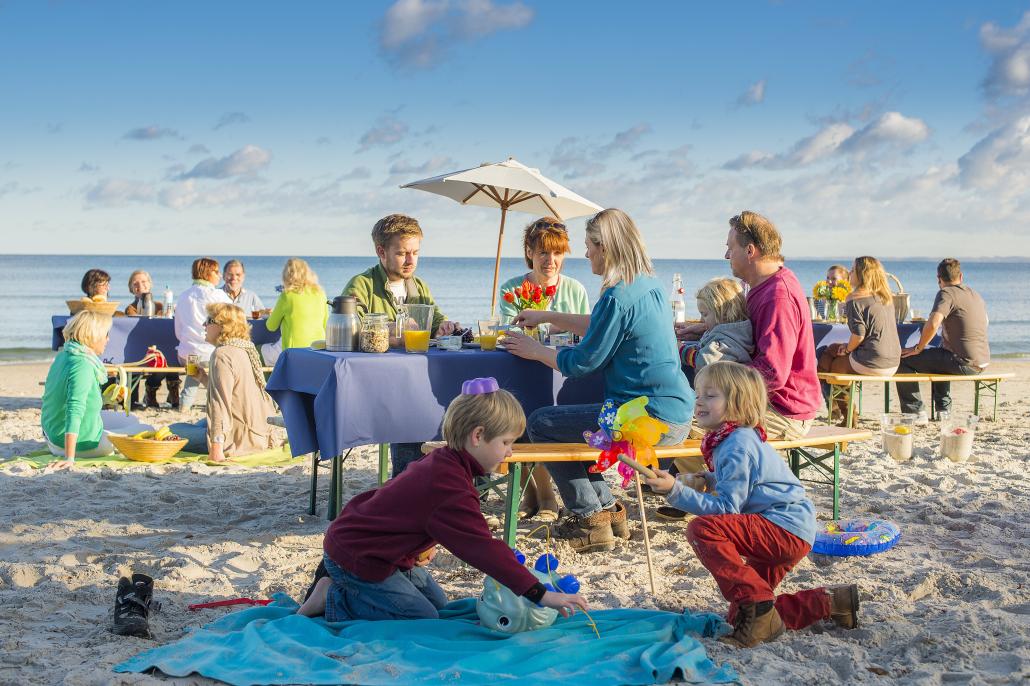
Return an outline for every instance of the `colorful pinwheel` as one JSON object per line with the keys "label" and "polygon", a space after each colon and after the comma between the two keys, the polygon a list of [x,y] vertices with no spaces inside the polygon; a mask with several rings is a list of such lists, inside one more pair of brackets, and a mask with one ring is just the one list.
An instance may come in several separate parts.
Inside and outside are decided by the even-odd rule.
{"label": "colorful pinwheel", "polygon": [[[587,470],[596,474],[602,472],[618,462],[618,455],[623,454],[646,466],[657,467],[658,463],[653,447],[669,427],[664,423],[649,416],[644,408],[648,402],[647,397],[637,397],[616,409],[613,400],[606,400],[602,405],[598,418],[599,431],[583,432],[584,440],[590,445],[602,451],[596,463]],[[619,472],[623,477],[623,488],[627,486],[634,473],[630,467],[619,462]]]}

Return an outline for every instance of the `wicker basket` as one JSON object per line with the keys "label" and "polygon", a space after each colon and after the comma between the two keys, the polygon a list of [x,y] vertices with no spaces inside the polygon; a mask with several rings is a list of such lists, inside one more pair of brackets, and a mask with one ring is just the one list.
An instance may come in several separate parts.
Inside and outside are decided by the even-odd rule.
{"label": "wicker basket", "polygon": [[905,292],[903,286],[898,278],[894,274],[887,273],[887,277],[893,280],[897,286],[898,292],[892,294],[893,303],[897,322],[902,323],[908,318],[910,310],[910,295]]}
{"label": "wicker basket", "polygon": [[72,315],[78,314],[83,309],[111,316],[115,313],[120,302],[118,301],[108,301],[98,302],[82,300],[67,300],[66,303]]}
{"label": "wicker basket", "polygon": [[145,462],[159,462],[172,457],[181,451],[188,443],[187,439],[169,440],[138,439],[128,436],[113,434],[108,434],[109,439],[122,455],[131,460]]}

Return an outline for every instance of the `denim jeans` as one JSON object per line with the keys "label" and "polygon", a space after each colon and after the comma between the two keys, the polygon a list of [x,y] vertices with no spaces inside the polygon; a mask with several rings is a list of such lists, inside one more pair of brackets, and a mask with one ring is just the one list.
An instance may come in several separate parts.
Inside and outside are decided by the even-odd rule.
{"label": "denim jeans", "polygon": [[390,445],[390,451],[392,467],[392,472],[391,476],[395,477],[404,471],[409,464],[419,459],[423,456],[421,451],[422,443],[394,443]]}
{"label": "denim jeans", "polygon": [[[589,516],[614,505],[615,499],[603,475],[587,471],[589,462],[550,462],[548,467],[567,510],[582,517]],[[544,407],[532,412],[527,421],[527,430],[531,441],[535,443],[583,443],[583,432],[596,430],[600,404],[585,404]],[[689,432],[689,424],[669,424],[669,429],[659,440],[658,445],[676,445],[682,442]]]}
{"label": "denim jeans", "polygon": [[208,422],[206,417],[195,423],[180,422],[169,425],[169,429],[175,434],[188,440],[187,445],[182,449],[189,452],[200,454],[208,454],[209,450],[207,438],[208,428]]}
{"label": "denim jeans", "polygon": [[[911,373],[965,375],[979,374],[982,370],[978,367],[969,366],[960,362],[954,353],[942,347],[925,349],[916,355],[902,358],[897,374]],[[918,383],[912,382],[896,383],[902,413],[918,413],[924,409]],[[950,382],[932,382],[931,393],[934,408],[939,412],[950,411],[951,404],[950,389]]]}
{"label": "denim jeans", "polygon": [[332,581],[326,600],[325,619],[332,622],[361,619],[372,620],[421,619],[435,619],[439,617],[438,611],[447,604],[447,597],[432,576],[422,567],[414,567],[407,572],[398,570],[381,582],[369,582],[352,575],[333,562],[328,555],[324,555],[325,568]]}
{"label": "denim jeans", "polygon": [[[180,409],[184,411],[189,411],[193,406],[198,392],[202,385],[200,381],[196,376],[184,375],[179,396]],[[179,357],[180,366],[186,366],[186,359]]]}

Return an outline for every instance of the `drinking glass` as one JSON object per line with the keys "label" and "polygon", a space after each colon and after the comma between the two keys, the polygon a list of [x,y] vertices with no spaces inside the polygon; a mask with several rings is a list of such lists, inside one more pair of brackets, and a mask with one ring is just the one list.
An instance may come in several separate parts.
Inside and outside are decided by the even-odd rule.
{"label": "drinking glass", "polygon": [[415,304],[408,304],[403,307],[405,325],[403,334],[405,349],[407,353],[424,353],[428,352],[431,328],[435,311],[435,305]]}
{"label": "drinking glass", "polygon": [[493,318],[478,321],[478,325],[480,334],[480,344],[481,350],[488,351],[495,351],[498,338],[499,319],[495,317]]}

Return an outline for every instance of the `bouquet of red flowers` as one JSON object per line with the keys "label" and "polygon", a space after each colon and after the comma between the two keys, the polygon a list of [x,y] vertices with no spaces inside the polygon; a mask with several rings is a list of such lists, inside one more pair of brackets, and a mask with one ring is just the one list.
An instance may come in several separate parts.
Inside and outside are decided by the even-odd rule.
{"label": "bouquet of red flowers", "polygon": [[558,286],[554,285],[544,288],[525,279],[521,285],[503,292],[502,297],[507,303],[514,304],[519,310],[532,309],[543,310],[547,308],[556,292]]}

